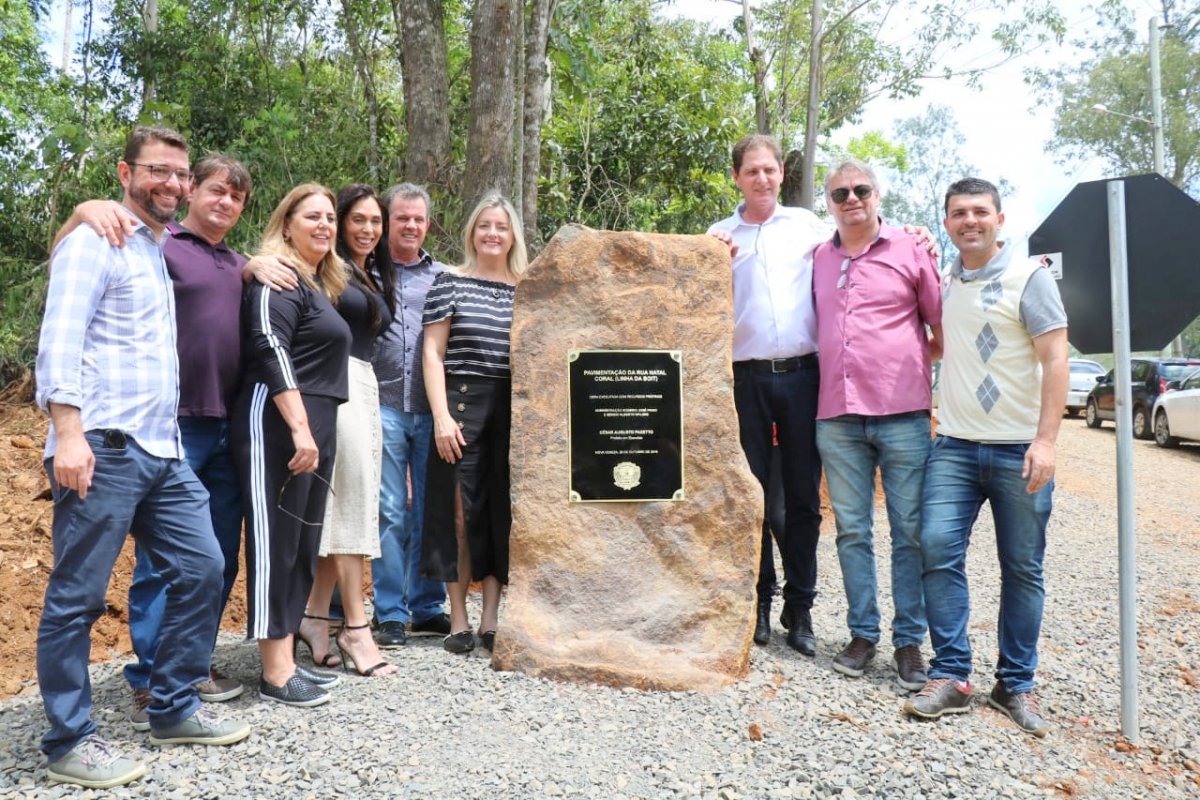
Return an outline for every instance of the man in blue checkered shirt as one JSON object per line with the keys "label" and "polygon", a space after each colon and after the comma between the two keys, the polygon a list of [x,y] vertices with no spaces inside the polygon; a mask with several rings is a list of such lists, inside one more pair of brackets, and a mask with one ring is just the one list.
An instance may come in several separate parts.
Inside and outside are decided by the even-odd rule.
{"label": "man in blue checkered shirt", "polygon": [[131,532],[168,584],[167,605],[150,683],[150,744],[194,743],[231,744],[249,736],[249,725],[223,720],[200,704],[195,685],[208,677],[210,650],[218,621],[223,559],[211,529],[207,493],[186,463],[176,419],[179,379],[173,292],[162,252],[164,230],[191,184],[186,141],[167,128],[137,127],[129,138],[117,172],[124,191],[122,204],[135,223],[125,248],[114,247],[85,225],[71,233],[55,248],[37,360],[38,403],[52,418],[44,456],[54,498],[53,539],[55,564],[48,583],[38,635],[38,679],[50,728],[42,740],[50,780],[103,789],[131,782],[145,774],[145,765],[116,753],[95,731],[87,669],[92,625],[104,609],[107,584],[127,532]]}

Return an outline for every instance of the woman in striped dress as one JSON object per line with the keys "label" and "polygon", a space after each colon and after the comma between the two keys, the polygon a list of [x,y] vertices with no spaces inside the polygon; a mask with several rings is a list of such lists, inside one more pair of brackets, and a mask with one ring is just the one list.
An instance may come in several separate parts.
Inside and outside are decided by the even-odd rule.
{"label": "woman in striped dress", "polygon": [[423,578],[446,582],[451,605],[451,633],[443,640],[446,651],[465,654],[476,646],[466,611],[466,594],[471,580],[483,582],[483,604],[479,630],[481,645],[490,650],[494,643],[501,590],[508,578],[508,545],[511,520],[508,459],[511,397],[509,342],[515,286],[528,261],[519,218],[509,201],[492,192],[483,198],[470,216],[464,234],[465,265],[439,275],[428,292],[424,315],[424,357],[426,389],[434,421],[433,441],[438,457],[429,459],[421,568]]}

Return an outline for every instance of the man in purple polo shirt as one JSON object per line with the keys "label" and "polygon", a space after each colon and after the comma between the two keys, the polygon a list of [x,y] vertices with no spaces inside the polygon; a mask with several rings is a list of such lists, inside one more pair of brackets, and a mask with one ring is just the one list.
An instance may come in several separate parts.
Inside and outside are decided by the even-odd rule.
{"label": "man in purple polo shirt", "polygon": [[[880,198],[875,172],[864,162],[849,160],[832,169],[825,182],[826,205],[838,228],[832,239],[815,249],[813,285],[820,357],[820,382],[816,435],[836,521],[838,556],[842,570],[851,642],[833,661],[834,670],[852,677],[862,676],[876,653],[880,624],[872,528],[876,469],[880,469],[891,531],[894,661],[900,686],[915,692],[927,681],[920,646],[926,634],[919,535],[920,503],[926,459],[930,448],[931,350],[940,354],[941,332],[940,278],[934,258],[916,237],[882,222],[878,214]],[[932,344],[925,326],[932,328]]]}
{"label": "man in purple polo shirt", "polygon": [[[186,459],[209,493],[209,507],[213,528],[225,561],[221,601],[222,614],[237,575],[243,513],[240,485],[228,445],[229,410],[240,381],[240,313],[245,257],[229,248],[223,240],[239,219],[252,189],[250,174],[240,161],[214,153],[196,163],[185,219],[170,223],[163,251],[175,294],[180,374],[178,418]],[[146,554],[139,548],[129,596],[130,633],[137,662],[127,665],[124,673],[134,692],[134,709],[129,719],[135,730],[148,730],[148,682],[159,641],[166,596],[163,578],[155,572]],[[114,214],[114,204],[101,200],[81,204],[61,231],[60,236],[83,221],[115,245],[122,245],[129,228],[124,215]],[[243,684],[210,668],[210,678],[197,686],[201,699],[208,702],[228,701],[242,694]],[[276,282],[287,278],[275,274]]]}

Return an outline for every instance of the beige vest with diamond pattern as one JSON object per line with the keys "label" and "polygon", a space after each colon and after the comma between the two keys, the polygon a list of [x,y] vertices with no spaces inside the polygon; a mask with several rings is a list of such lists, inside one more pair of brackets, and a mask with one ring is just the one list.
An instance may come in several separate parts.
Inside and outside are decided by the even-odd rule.
{"label": "beige vest with diamond pattern", "polygon": [[1013,258],[1000,276],[990,280],[980,279],[964,282],[958,277],[949,277],[943,300],[943,326],[945,350],[940,377],[940,400],[937,414],[939,434],[973,441],[1014,443],[1032,441],[1036,436],[1040,407],[1041,371],[1032,340],[1020,317],[1020,303],[1027,284],[1039,264],[1029,259]]}

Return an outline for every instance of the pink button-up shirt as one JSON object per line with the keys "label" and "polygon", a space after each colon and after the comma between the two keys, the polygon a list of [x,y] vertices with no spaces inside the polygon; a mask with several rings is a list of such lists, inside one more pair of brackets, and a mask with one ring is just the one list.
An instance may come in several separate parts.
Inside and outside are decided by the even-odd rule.
{"label": "pink button-up shirt", "polygon": [[843,248],[838,235],[815,250],[813,288],[816,309],[820,362],[820,387],[817,419],[827,419],[846,414],[877,416],[931,409],[931,376],[930,349],[925,325],[941,325],[940,277],[934,259],[914,237],[897,228],[882,223],[878,238],[853,259]]}

